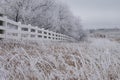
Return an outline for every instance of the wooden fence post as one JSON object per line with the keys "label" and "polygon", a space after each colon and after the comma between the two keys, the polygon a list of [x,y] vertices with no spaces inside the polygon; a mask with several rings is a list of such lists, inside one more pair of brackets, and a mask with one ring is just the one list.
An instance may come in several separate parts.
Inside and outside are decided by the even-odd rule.
{"label": "wooden fence post", "polygon": [[22,31],[21,26],[22,26],[20,21],[19,23],[18,21],[18,35],[20,42],[22,40],[21,35],[21,29]]}

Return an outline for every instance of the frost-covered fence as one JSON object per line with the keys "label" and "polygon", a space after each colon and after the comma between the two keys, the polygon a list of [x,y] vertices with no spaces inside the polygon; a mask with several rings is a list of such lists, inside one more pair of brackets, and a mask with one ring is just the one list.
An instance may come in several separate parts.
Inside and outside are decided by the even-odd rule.
{"label": "frost-covered fence", "polygon": [[9,19],[5,16],[1,16],[3,17],[0,17],[0,39],[6,39],[21,40],[25,40],[38,41],[42,40],[57,41],[73,41],[74,39],[70,37],[63,34],[58,33],[47,30],[46,30],[43,28],[38,28],[40,27],[29,25],[31,24],[27,25],[21,24],[21,22],[16,22]]}

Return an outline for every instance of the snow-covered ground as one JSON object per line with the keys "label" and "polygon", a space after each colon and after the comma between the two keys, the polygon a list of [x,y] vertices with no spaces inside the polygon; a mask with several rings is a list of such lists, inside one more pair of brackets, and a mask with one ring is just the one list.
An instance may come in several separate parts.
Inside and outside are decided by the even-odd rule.
{"label": "snow-covered ground", "polygon": [[105,38],[119,42],[120,42],[120,29],[118,28],[115,28],[111,29],[102,29],[94,30],[86,31],[88,36],[90,37],[94,37],[101,38],[99,37]]}
{"label": "snow-covered ground", "polygon": [[61,43],[42,43],[36,44],[38,43],[21,42],[3,41],[1,42],[0,40],[0,80],[120,80],[120,45],[119,43],[110,41],[106,39],[91,39],[87,42],[73,43],[65,43],[67,42]]}

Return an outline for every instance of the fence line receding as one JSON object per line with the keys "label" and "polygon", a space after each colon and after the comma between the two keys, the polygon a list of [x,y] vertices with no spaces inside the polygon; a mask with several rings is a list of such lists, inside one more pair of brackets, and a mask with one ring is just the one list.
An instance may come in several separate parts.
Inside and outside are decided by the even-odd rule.
{"label": "fence line receding", "polygon": [[0,19],[0,39],[7,39],[22,40],[27,40],[38,41],[42,40],[55,41],[71,41],[75,40],[71,37],[67,36],[63,34],[58,33],[51,31],[43,29],[45,28],[40,28],[36,26],[37,27],[33,26],[29,25],[31,24],[27,25],[21,24],[21,22],[16,22],[9,19],[5,16],[1,16]]}

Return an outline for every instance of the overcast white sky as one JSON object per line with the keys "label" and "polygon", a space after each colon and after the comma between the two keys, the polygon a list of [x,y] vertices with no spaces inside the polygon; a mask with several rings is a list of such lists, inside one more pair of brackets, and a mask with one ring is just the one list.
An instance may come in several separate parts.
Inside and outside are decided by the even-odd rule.
{"label": "overcast white sky", "polygon": [[76,16],[80,16],[80,17],[82,21],[82,23],[85,29],[98,28],[109,28],[116,27],[120,28],[120,0],[61,0],[61,1],[69,6],[71,10]]}

